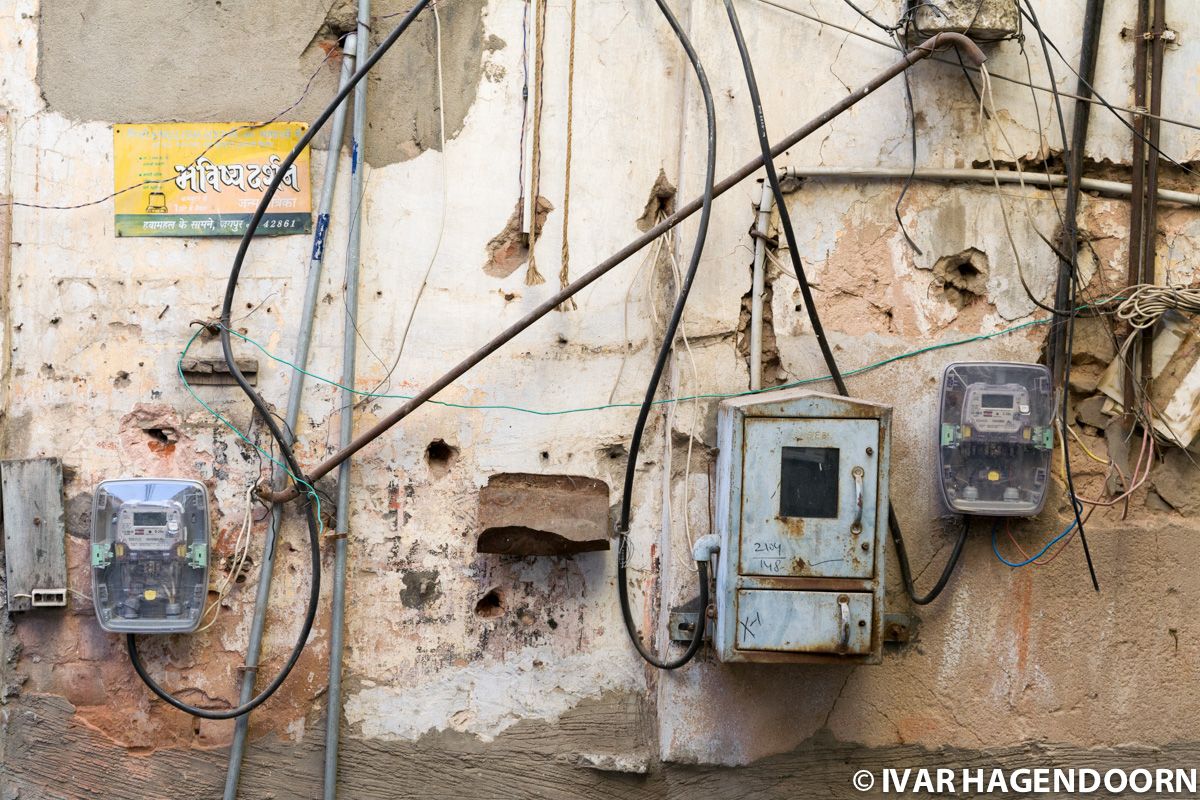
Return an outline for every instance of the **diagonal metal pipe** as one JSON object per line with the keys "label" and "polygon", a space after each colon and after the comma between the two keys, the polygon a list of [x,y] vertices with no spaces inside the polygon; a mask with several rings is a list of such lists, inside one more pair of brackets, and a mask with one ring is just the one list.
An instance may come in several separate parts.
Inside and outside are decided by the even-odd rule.
{"label": "diagonal metal pipe", "polygon": [[[307,473],[308,480],[314,481],[327,474],[433,397],[545,315],[695,213],[702,207],[702,198],[695,198],[658,224],[549,298],[452,368],[415,396]],[[986,56],[974,42],[961,34],[947,32],[938,34],[916,46],[891,65],[772,147],[771,155],[777,157],[910,68],[943,47],[958,47],[966,59],[977,66],[986,62]],[[720,196],[757,171],[765,162],[760,154],[713,186],[713,198]],[[282,491],[271,491],[269,487],[259,486],[260,497],[271,502],[285,502],[296,498],[299,494],[294,486]]]}

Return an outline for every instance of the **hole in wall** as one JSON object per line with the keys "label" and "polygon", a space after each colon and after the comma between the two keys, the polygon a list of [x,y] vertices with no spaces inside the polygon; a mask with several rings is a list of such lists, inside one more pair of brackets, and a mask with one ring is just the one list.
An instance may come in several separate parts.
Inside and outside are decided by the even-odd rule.
{"label": "hole in wall", "polygon": [[933,271],[936,279],[941,285],[946,299],[960,310],[977,299],[987,295],[989,265],[987,255],[976,248],[970,247],[960,252],[941,257],[935,264]]}
{"label": "hole in wall", "polygon": [[503,596],[498,588],[493,588],[480,598],[475,605],[475,615],[482,618],[494,618],[500,616],[504,612],[503,601]]}
{"label": "hole in wall", "polygon": [[676,187],[670,183],[664,170],[660,169],[660,172],[651,188],[646,204],[641,215],[636,221],[638,229],[644,232],[648,230],[658,223],[659,216],[673,214],[675,207],[674,201],[677,191]]}
{"label": "hole in wall", "polygon": [[177,439],[177,434],[173,428],[165,427],[151,427],[144,429],[145,434],[153,441],[164,445],[174,443]]}
{"label": "hole in wall", "polygon": [[605,444],[598,451],[599,457],[611,460],[622,460],[628,457],[628,450],[624,444],[620,442]]}
{"label": "hole in wall", "polygon": [[254,564],[253,558],[247,554],[243,560],[237,573],[234,577],[235,584],[241,584],[245,583]]}
{"label": "hole in wall", "polygon": [[432,474],[436,477],[441,477],[448,473],[455,461],[459,452],[458,448],[447,443],[442,439],[438,438],[431,441],[426,450],[426,460]]}
{"label": "hole in wall", "polygon": [[[523,202],[518,200],[514,209],[504,228],[486,244],[487,259],[482,270],[491,277],[506,278],[529,260],[529,235],[523,231]],[[539,197],[536,206],[534,224],[540,232],[549,213],[555,207],[544,197]]]}

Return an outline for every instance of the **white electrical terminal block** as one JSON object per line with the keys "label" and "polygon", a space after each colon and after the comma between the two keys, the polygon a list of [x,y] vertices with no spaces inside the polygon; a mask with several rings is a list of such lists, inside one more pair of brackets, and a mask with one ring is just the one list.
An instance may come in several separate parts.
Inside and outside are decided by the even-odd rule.
{"label": "white electrical terminal block", "polygon": [[967,362],[948,365],[943,376],[939,419],[938,484],[944,503],[951,512],[988,516],[1032,516],[1040,512],[1044,503],[1054,442],[1054,404],[1049,370],[1043,365],[1000,362]]}
{"label": "white electrical terminal block", "polygon": [[880,663],[883,633],[884,537],[887,521],[891,409],[887,406],[791,388],[725,400],[718,411],[717,522],[720,547],[716,589],[717,619],[713,637],[719,659],[728,662]]}
{"label": "white electrical terminal block", "polygon": [[91,553],[95,612],[102,627],[108,631],[136,633],[172,633],[193,631],[199,625],[207,595],[209,538],[208,493],[201,482],[175,479],[122,479],[102,482],[96,490],[93,507]]}

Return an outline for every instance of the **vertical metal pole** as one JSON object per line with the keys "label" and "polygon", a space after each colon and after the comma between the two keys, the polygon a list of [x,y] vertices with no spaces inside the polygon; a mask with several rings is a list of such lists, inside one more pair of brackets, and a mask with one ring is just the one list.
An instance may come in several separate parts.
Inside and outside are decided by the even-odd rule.
{"label": "vertical metal pole", "polygon": [[[1144,114],[1138,113],[1133,116],[1134,135],[1132,144],[1131,175],[1132,192],[1130,206],[1130,225],[1128,247],[1127,285],[1134,285],[1142,282],[1144,273],[1143,267],[1144,215],[1147,207],[1145,189],[1146,167],[1145,145],[1146,119]],[[1134,106],[1140,111],[1146,108],[1147,46],[1146,36],[1149,26],[1149,0],[1139,0],[1134,45]],[[1124,372],[1123,388],[1124,424],[1127,430],[1132,430],[1137,399],[1135,388],[1137,377],[1136,361],[1131,354]]]}
{"label": "vertical metal pole", "polygon": [[[334,569],[330,626],[331,636],[324,767],[324,799],[329,800],[336,798],[338,750],[342,706],[341,699],[341,676],[344,638],[345,595],[348,527],[349,523],[351,462],[347,460],[339,466]],[[344,331],[342,384],[346,387],[354,386],[356,356],[360,250],[364,194],[364,139],[366,128],[366,98],[368,81],[364,80],[355,86],[352,136],[351,213],[346,257],[345,296],[346,319]],[[359,0],[357,23],[357,56],[361,64],[369,57],[370,0]],[[344,388],[341,393],[340,447],[345,447],[352,441],[355,395]]]}
{"label": "vertical metal pole", "polygon": [[[317,302],[319,296],[326,238],[330,216],[330,210],[336,185],[340,151],[344,134],[347,103],[343,102],[332,116],[329,148],[317,211],[317,219],[293,363],[304,367],[307,363]],[[272,507],[271,522],[265,542],[256,595],[255,607],[242,680],[240,702],[248,702],[253,696],[272,580],[276,546],[282,519],[282,506],[277,504]],[[249,714],[237,718],[231,747],[224,796],[225,800],[235,800],[248,730]],[[295,441],[294,430],[298,420],[305,377],[304,372],[294,371],[291,376],[285,420],[285,433],[290,443]],[[355,69],[354,38],[352,33],[344,43],[339,90],[346,86]],[[279,490],[286,486],[286,474],[276,466],[272,475],[273,485]]]}
{"label": "vertical metal pole", "polygon": [[[1161,115],[1166,25],[1165,16],[1166,0],[1155,0],[1153,21],[1150,33],[1152,37],[1150,75],[1150,117],[1147,122],[1148,136],[1150,145],[1146,167],[1144,227],[1142,240],[1143,254],[1140,262],[1141,270],[1140,281],[1144,283],[1157,283],[1156,261],[1157,235],[1157,203],[1160,130],[1159,113]],[[1153,330],[1149,329],[1140,333],[1141,383],[1144,392],[1148,397],[1153,376],[1152,361]]]}
{"label": "vertical metal pole", "polygon": [[[1069,261],[1061,258],[1054,307],[1065,312],[1070,307],[1074,274],[1077,268],[1079,190],[1085,154],[1091,103],[1087,102],[1091,97],[1090,85],[1094,84],[1102,19],[1105,5],[1104,0],[1088,0],[1084,17],[1078,80],[1075,93],[1081,98],[1075,101],[1071,139],[1065,155],[1069,169],[1063,237],[1063,252],[1071,257]],[[1052,324],[1052,373],[1057,381],[1061,382],[1071,358],[1065,320],[1057,316]]]}

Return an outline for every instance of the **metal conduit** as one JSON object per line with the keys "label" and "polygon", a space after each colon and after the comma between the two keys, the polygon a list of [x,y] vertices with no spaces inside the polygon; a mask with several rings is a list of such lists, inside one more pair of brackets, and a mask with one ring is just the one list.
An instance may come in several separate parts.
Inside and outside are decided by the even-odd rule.
{"label": "metal conduit", "polygon": [[[351,463],[347,459],[338,469],[335,550],[330,626],[331,636],[323,783],[325,800],[333,800],[336,796],[338,752],[341,715],[341,679],[344,645],[344,632],[347,544],[350,509],[350,491]],[[344,326],[342,386],[351,387],[355,384],[357,332],[355,321],[358,311],[360,248],[365,188],[364,173],[364,139],[367,126],[366,115],[368,81],[363,80],[355,86],[352,137],[352,161],[349,232],[346,256],[344,296],[346,315]],[[359,0],[357,20],[357,59],[361,64],[369,58],[370,0]],[[349,389],[342,389],[339,438],[341,448],[347,446],[353,437],[353,414],[356,397]]]}
{"label": "metal conduit", "polygon": [[[293,363],[303,366],[307,364],[320,285],[331,206],[336,185],[340,151],[344,135],[347,103],[343,102],[337,108],[331,121],[331,136],[317,210],[317,218]],[[247,703],[253,695],[261,649],[273,572],[275,553],[282,521],[283,506],[272,507],[271,521],[265,540],[239,702]],[[235,800],[248,730],[249,713],[237,718],[229,758],[224,796],[225,800]],[[293,371],[289,387],[284,433],[294,443],[294,431],[298,420],[305,376],[302,371]],[[356,37],[351,33],[344,42],[339,90],[346,86],[354,72]],[[286,486],[286,473],[277,465],[272,472],[272,483],[278,490]]]}

